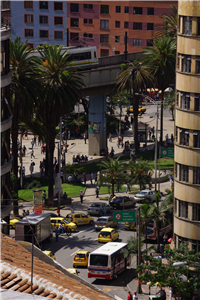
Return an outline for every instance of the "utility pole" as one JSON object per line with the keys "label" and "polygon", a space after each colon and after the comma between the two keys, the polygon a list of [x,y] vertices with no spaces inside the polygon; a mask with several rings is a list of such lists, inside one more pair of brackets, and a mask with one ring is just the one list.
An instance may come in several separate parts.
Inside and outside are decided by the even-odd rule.
{"label": "utility pole", "polygon": [[23,188],[23,167],[22,152],[22,137],[23,133],[22,126],[20,126],[20,161],[21,165],[20,174],[20,186],[22,190]]}
{"label": "utility pole", "polygon": [[58,159],[59,167],[59,188],[58,203],[58,210],[60,210],[60,199],[61,199],[60,195],[61,189],[60,190],[61,186],[60,188],[61,182],[61,144],[62,128],[62,117],[60,117],[60,122],[59,126],[60,134],[60,138],[59,149],[60,147],[59,154],[59,161]]}
{"label": "utility pole", "polygon": [[33,264],[34,250],[34,233],[32,228],[31,227],[32,239],[32,244],[31,259],[31,295],[33,292],[33,288],[32,290],[33,284]]}
{"label": "utility pole", "polygon": [[125,55],[125,61],[127,61],[127,52],[128,54],[127,47],[127,30],[125,33],[125,42],[124,40],[125,46],[125,53],[124,51]]}

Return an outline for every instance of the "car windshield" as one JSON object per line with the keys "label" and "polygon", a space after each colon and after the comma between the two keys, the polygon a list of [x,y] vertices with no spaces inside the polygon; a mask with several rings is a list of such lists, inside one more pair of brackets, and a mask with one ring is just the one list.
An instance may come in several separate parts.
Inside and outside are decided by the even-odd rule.
{"label": "car windshield", "polygon": [[93,207],[100,207],[101,205],[97,203],[94,203],[90,206]]}
{"label": "car windshield", "polygon": [[70,222],[66,220],[62,220],[64,223],[69,224]]}
{"label": "car windshield", "polygon": [[137,194],[140,195],[147,195],[148,193],[144,191],[141,191]]}
{"label": "car windshield", "polygon": [[111,202],[116,203],[122,203],[122,198],[116,198],[111,200],[113,201]]}
{"label": "car windshield", "polygon": [[106,255],[95,254],[91,254],[90,257],[90,265],[97,266],[107,266],[108,264],[108,256]]}
{"label": "car windshield", "polygon": [[85,254],[82,254],[78,253],[74,256],[81,258],[85,258]]}
{"label": "car windshield", "polygon": [[109,220],[106,218],[99,218],[98,217],[97,222],[107,222]]}

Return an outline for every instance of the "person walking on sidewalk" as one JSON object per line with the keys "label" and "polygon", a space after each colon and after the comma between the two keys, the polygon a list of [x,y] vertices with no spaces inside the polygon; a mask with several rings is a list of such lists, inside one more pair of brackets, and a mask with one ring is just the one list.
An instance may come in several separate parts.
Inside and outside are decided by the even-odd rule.
{"label": "person walking on sidewalk", "polygon": [[83,202],[83,198],[84,194],[82,190],[80,192],[80,200],[82,204]]}
{"label": "person walking on sidewalk", "polygon": [[138,300],[138,297],[136,292],[135,291],[132,299],[134,300]]}
{"label": "person walking on sidewalk", "polygon": [[86,145],[86,133],[84,133],[84,139]]}
{"label": "person walking on sidewalk", "polygon": [[90,175],[91,185],[93,185],[93,181],[94,175],[93,177],[93,172],[91,172]]}
{"label": "person walking on sidewalk", "polygon": [[133,300],[133,298],[131,292],[129,291],[128,293],[127,300]]}
{"label": "person walking on sidewalk", "polygon": [[96,189],[96,198],[100,197],[99,196],[99,188],[97,184]]}
{"label": "person walking on sidewalk", "polygon": [[59,230],[59,228],[57,226],[55,230],[56,238],[56,242],[58,242]]}

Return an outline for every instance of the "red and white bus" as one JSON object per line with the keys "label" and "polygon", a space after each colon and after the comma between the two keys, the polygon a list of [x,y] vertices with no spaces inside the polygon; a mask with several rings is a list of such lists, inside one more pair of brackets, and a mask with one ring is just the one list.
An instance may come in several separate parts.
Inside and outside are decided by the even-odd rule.
{"label": "red and white bus", "polygon": [[124,256],[124,252],[123,250],[127,247],[127,243],[111,242],[109,242],[97,249],[91,253],[90,252],[88,263],[88,278],[93,278],[91,277],[102,279],[110,279],[117,278],[117,275],[124,271],[130,263],[131,262],[131,258],[126,259]]}
{"label": "red and white bus", "polygon": [[[156,223],[153,219],[151,222],[149,222],[147,229],[147,239],[156,240],[157,238],[157,232]],[[170,233],[172,230],[172,224],[169,224],[167,225],[163,223],[162,225],[161,223],[161,229],[160,227],[159,233],[160,237],[162,237],[164,233]],[[144,236],[145,238],[146,234],[144,231]]]}

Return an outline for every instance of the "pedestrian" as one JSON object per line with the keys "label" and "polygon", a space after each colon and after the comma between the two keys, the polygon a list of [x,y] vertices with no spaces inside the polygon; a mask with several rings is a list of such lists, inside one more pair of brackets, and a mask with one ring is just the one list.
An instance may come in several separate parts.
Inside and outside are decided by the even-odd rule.
{"label": "pedestrian", "polygon": [[46,196],[46,190],[44,190],[43,193],[43,201],[45,205],[45,203],[47,194]]}
{"label": "pedestrian", "polygon": [[25,158],[26,153],[26,149],[27,150],[25,145],[24,144],[22,151],[23,149],[23,154]]}
{"label": "pedestrian", "polygon": [[57,213],[60,218],[60,209],[57,209]]}
{"label": "pedestrian", "polygon": [[133,300],[138,300],[138,297],[136,291],[135,293],[134,291]]}
{"label": "pedestrian", "polygon": [[109,135],[109,142],[112,142],[112,136],[110,132]]}
{"label": "pedestrian", "polygon": [[42,161],[40,161],[40,165],[39,165],[41,177],[43,176],[43,165]]}
{"label": "pedestrian", "polygon": [[56,238],[56,242],[58,242],[59,230],[59,228],[57,226],[55,230]]}
{"label": "pedestrian", "polygon": [[41,154],[43,154],[43,147],[41,145]]}
{"label": "pedestrian", "polygon": [[34,136],[34,144],[36,147],[36,136]]}
{"label": "pedestrian", "polygon": [[96,189],[96,198],[100,197],[99,196],[99,188],[97,184]]}
{"label": "pedestrian", "polygon": [[131,292],[129,291],[128,293],[127,300],[133,300],[133,298]]}
{"label": "pedestrian", "polygon": [[129,190],[130,193],[130,185],[131,184],[127,183],[126,194]]}
{"label": "pedestrian", "polygon": [[22,215],[24,218],[26,215],[26,213],[24,209]]}
{"label": "pedestrian", "polygon": [[35,163],[31,161],[30,168],[29,167],[31,175],[32,176],[34,169],[34,165]]}
{"label": "pedestrian", "polygon": [[59,223],[59,231],[60,233],[64,233],[64,228],[62,224],[63,223]]}
{"label": "pedestrian", "polygon": [[174,138],[172,133],[171,135],[171,139],[172,143],[174,142]]}
{"label": "pedestrian", "polygon": [[70,211],[71,209],[71,213],[74,213],[74,210],[72,205]]}
{"label": "pedestrian", "polygon": [[32,138],[31,142],[31,146],[33,150],[34,143],[34,140]]}
{"label": "pedestrian", "polygon": [[86,133],[84,133],[84,139],[86,145]]}
{"label": "pedestrian", "polygon": [[83,198],[84,194],[82,190],[80,192],[80,200],[82,204],[83,202]]}
{"label": "pedestrian", "polygon": [[114,158],[114,152],[115,152],[112,146],[110,154],[111,159],[112,158]]}
{"label": "pedestrian", "polygon": [[168,134],[166,134],[165,139],[166,137],[166,142],[168,142]]}
{"label": "pedestrian", "polygon": [[70,140],[70,130],[68,130],[68,140]]}
{"label": "pedestrian", "polygon": [[25,177],[25,166],[23,166],[23,177]]}
{"label": "pedestrian", "polygon": [[25,132],[25,136],[28,141],[28,134],[26,130]]}
{"label": "pedestrian", "polygon": [[38,138],[38,146],[41,146],[41,139],[39,135]]}
{"label": "pedestrian", "polygon": [[26,215],[29,215],[30,214],[29,210],[27,210]]}
{"label": "pedestrian", "polygon": [[163,240],[164,246],[167,242],[168,236],[166,232],[165,232],[163,236]]}
{"label": "pedestrian", "polygon": [[63,170],[61,169],[60,175],[62,183],[63,183]]}
{"label": "pedestrian", "polygon": [[173,291],[172,287],[169,287],[169,300],[172,300],[173,295]]}
{"label": "pedestrian", "polygon": [[87,176],[84,172],[83,174],[84,180],[84,184],[86,185]]}
{"label": "pedestrian", "polygon": [[93,172],[91,172],[90,175],[91,185],[93,185],[93,181],[94,175],[93,177]]}
{"label": "pedestrian", "polygon": [[163,243],[160,248],[161,256],[163,259],[164,255],[164,248],[165,250],[164,245]]}
{"label": "pedestrian", "polygon": [[34,152],[35,151],[31,150],[31,160],[33,156],[35,159]]}

